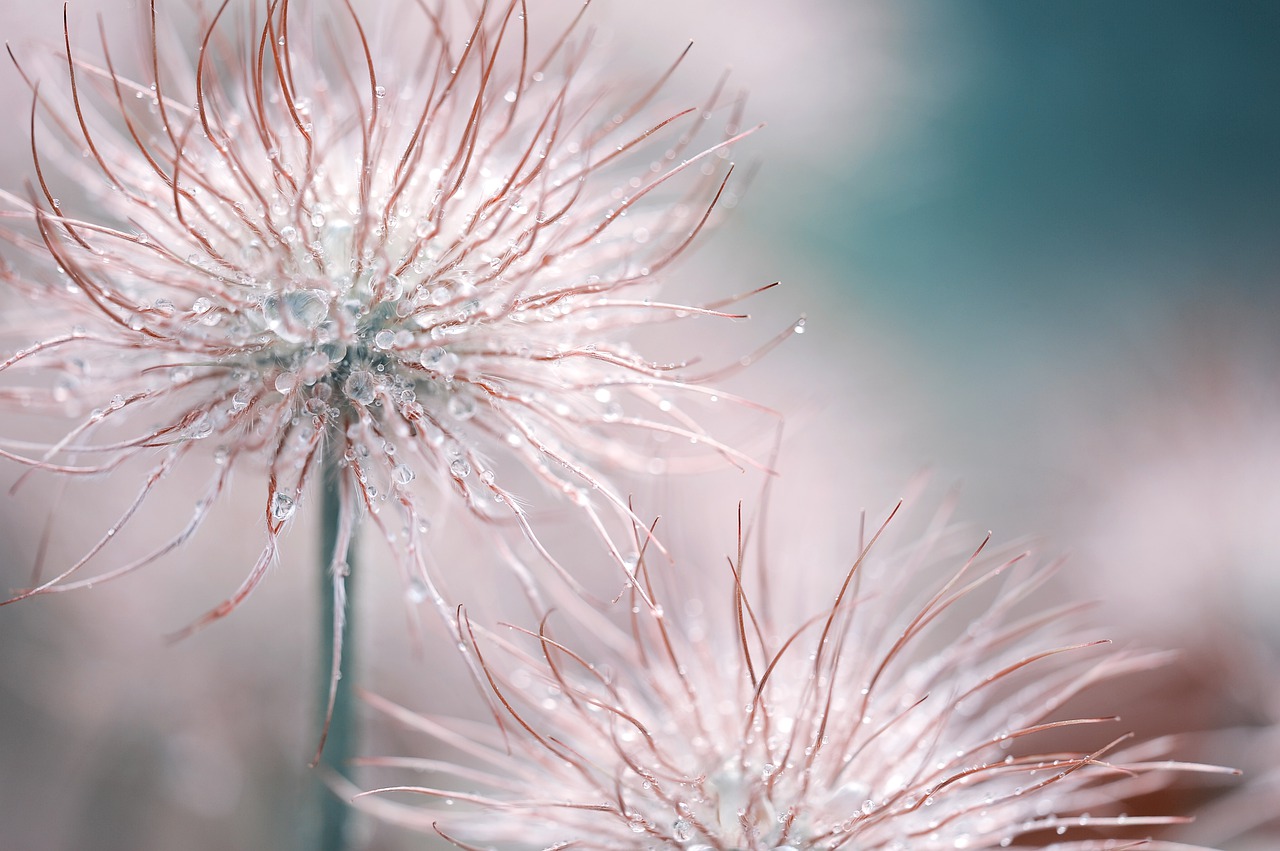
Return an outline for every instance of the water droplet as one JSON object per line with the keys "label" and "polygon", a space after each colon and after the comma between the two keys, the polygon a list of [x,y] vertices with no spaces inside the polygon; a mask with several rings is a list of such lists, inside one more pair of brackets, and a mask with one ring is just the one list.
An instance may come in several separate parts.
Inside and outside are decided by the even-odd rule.
{"label": "water droplet", "polygon": [[428,589],[425,583],[419,578],[415,577],[410,580],[405,594],[412,603],[422,603],[427,599],[428,593]]}
{"label": "water droplet", "polygon": [[376,97],[380,98],[384,98],[386,95],[386,89],[383,85],[379,85],[375,87],[375,93]]}
{"label": "water droplet", "polygon": [[283,371],[275,378],[274,385],[275,389],[282,394],[287,394],[297,386],[297,375],[288,371]]}
{"label": "water droplet", "polygon": [[192,440],[207,438],[212,432],[214,427],[212,420],[207,413],[202,411],[197,414],[195,418],[181,429],[180,434],[182,438]]}
{"label": "water droplet", "polygon": [[687,819],[682,818],[678,818],[673,824],[672,828],[673,836],[677,841],[683,842],[693,838],[695,831],[693,823]]}
{"label": "water droplet", "polygon": [[471,465],[464,459],[460,458],[454,460],[450,465],[450,470],[453,475],[459,478],[466,478],[471,472]]}
{"label": "water droplet", "polygon": [[368,370],[356,369],[351,371],[344,383],[343,388],[345,394],[352,400],[363,405],[371,404],[377,396],[374,376]]}
{"label": "water droplet", "polygon": [[406,485],[413,481],[415,477],[414,471],[407,465],[402,463],[395,466],[392,472],[393,478],[398,485]]}
{"label": "water droplet", "polygon": [[321,290],[307,289],[271,295],[264,300],[262,310],[269,329],[285,340],[292,342],[300,342],[308,338],[328,318],[329,302],[327,295]]}
{"label": "water droplet", "polygon": [[397,300],[403,297],[405,289],[403,281],[397,276],[393,274],[388,274],[383,283],[383,298],[389,300]]}
{"label": "water droplet", "polygon": [[272,497],[271,504],[271,513],[274,519],[282,522],[288,520],[294,513],[296,509],[296,504],[293,498],[283,493],[278,492]]}
{"label": "water droplet", "polygon": [[374,345],[378,348],[384,350],[388,350],[392,348],[395,342],[395,332],[389,329],[383,329],[376,334],[374,340]]}
{"label": "water droplet", "polygon": [[801,334],[805,333],[806,319],[801,317],[794,326],[793,330],[795,334]]}
{"label": "water droplet", "polygon": [[419,358],[423,366],[445,376],[450,376],[455,373],[460,363],[458,356],[440,347],[433,347],[424,350]]}
{"label": "water droplet", "polygon": [[456,419],[461,420],[466,420],[472,418],[476,412],[476,403],[470,396],[455,394],[450,397],[447,404],[447,409],[450,415]]}

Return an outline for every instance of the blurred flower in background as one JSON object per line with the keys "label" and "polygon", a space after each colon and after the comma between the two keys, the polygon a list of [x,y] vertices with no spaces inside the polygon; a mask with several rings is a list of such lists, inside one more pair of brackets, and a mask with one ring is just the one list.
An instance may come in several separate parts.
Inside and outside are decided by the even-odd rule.
{"label": "blurred flower in background", "polygon": [[1115,724],[1117,718],[1073,715],[1063,708],[1092,686],[1162,665],[1162,654],[1105,649],[1078,625],[1082,605],[1027,606],[1049,576],[1020,553],[988,553],[940,516],[917,532],[895,510],[883,524],[863,530],[860,552],[843,578],[814,562],[757,559],[748,545],[724,564],[640,560],[638,588],[606,615],[556,594],[537,629],[484,630],[467,620],[460,634],[488,683],[496,725],[411,712],[377,697],[372,703],[433,740],[436,758],[371,758],[368,764],[426,775],[373,794],[420,796],[421,806],[366,798],[374,811],[456,841],[460,847],[626,849],[649,847],[767,851],[828,848],[903,849],[997,848],[1053,840],[1053,848],[1098,848],[1107,836],[1136,841],[1156,827],[1183,821],[1132,800],[1171,784],[1179,772],[1229,770],[1169,761],[1172,741],[1130,741],[1131,731],[1092,732],[1084,751],[1063,744],[1065,731]]}
{"label": "blurred flower in background", "polygon": [[[1156,700],[1177,701],[1184,715],[1199,716],[1204,727],[1221,731],[1204,737],[1197,749],[1245,769],[1247,783],[1237,792],[1207,808],[1185,834],[1191,839],[1227,843],[1230,848],[1272,848],[1280,837],[1280,633],[1275,614],[1280,597],[1280,343],[1272,315],[1244,315],[1236,305],[1199,304],[1156,350],[1165,354],[1143,379],[1124,388],[1126,404],[1102,432],[1075,423],[1074,459],[1080,471],[1101,471],[1080,477],[1080,493],[1064,507],[1085,532],[1080,536],[1083,590],[1105,601],[1113,621],[1126,635],[1180,649],[1182,660],[1166,674]],[[1144,710],[1157,718],[1168,711],[1159,704]]]}

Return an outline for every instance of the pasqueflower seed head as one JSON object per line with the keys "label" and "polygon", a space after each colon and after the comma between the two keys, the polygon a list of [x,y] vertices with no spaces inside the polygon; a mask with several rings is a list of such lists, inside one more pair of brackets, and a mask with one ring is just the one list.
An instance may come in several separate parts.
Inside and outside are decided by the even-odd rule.
{"label": "pasqueflower seed head", "polygon": [[[39,470],[89,476],[143,468],[142,488],[86,557],[28,593],[74,588],[151,562],[193,536],[239,464],[266,472],[265,549],[244,585],[205,621],[229,612],[258,583],[324,458],[339,470],[342,528],[367,513],[395,548],[408,582],[426,582],[424,495],[432,486],[452,493],[477,514],[518,524],[538,547],[524,503],[545,494],[576,504],[616,557],[608,527],[628,511],[604,472],[610,466],[653,470],[659,436],[737,457],[700,428],[690,407],[711,393],[688,363],[653,360],[628,342],[637,328],[684,318],[723,316],[734,299],[692,307],[655,299],[654,285],[726,197],[729,146],[740,136],[738,101],[720,95],[673,112],[653,107],[667,75],[636,97],[601,87],[576,20],[561,38],[533,38],[523,2],[482,3],[472,23],[455,30],[443,3],[395,3],[380,7],[375,28],[346,3],[227,1],[205,23],[191,48],[174,47],[157,27],[154,3],[142,55],[121,56],[107,45],[93,61],[74,48],[69,25],[60,70],[18,66],[31,91],[33,178],[25,190],[1,193],[0,233],[9,244],[0,280],[24,300],[6,316],[5,337],[19,340],[0,364],[0,393],[10,414],[71,416],[66,433],[42,444],[9,440],[0,454]],[[84,579],[76,575],[144,505],[170,470],[206,464],[210,481],[186,527],[153,550]]]}
{"label": "pasqueflower seed head", "polygon": [[[460,635],[482,674],[497,724],[421,716],[375,696],[371,702],[435,740],[434,758],[373,758],[366,762],[387,769],[417,769],[427,780],[365,793],[358,800],[389,818],[437,832],[464,848],[743,851],[818,849],[901,851],[1043,847],[1065,849],[1174,848],[1143,838],[1149,827],[1183,820],[1129,809],[1131,800],[1166,786],[1178,773],[1227,769],[1168,761],[1169,740],[1133,744],[1125,731],[1093,733],[1119,719],[1072,714],[1063,708],[1088,686],[1160,664],[1164,655],[1113,650],[1074,627],[1082,606],[1037,610],[1026,602],[1051,571],[1022,558],[962,550],[954,530],[932,529],[914,544],[891,549],[882,526],[843,578],[829,575],[824,594],[812,566],[799,564],[760,573],[736,559],[720,572],[681,570],[674,585],[642,561],[637,576],[652,606],[637,592],[622,616],[611,620],[566,598],[534,629],[490,633],[463,619]],[[782,615],[816,596],[827,604],[794,619]],[[389,797],[417,792],[421,804]]]}

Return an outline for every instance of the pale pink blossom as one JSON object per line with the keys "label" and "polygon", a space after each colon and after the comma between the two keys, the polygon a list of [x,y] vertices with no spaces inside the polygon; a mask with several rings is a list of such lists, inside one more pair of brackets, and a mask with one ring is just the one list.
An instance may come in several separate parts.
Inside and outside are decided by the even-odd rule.
{"label": "pale pink blossom", "polygon": [[901,516],[871,528],[843,578],[810,563],[757,563],[740,550],[724,563],[671,566],[650,554],[639,561],[638,583],[618,611],[603,614],[562,594],[536,627],[486,630],[464,617],[458,634],[488,693],[493,718],[464,720],[416,714],[381,697],[371,703],[428,737],[431,756],[370,758],[366,764],[420,775],[358,799],[383,817],[437,832],[464,848],[749,851],[816,849],[919,851],[1037,846],[1064,849],[1175,848],[1169,843],[1143,841],[1161,826],[1186,820],[1132,802],[1192,772],[1230,772],[1170,759],[1175,741],[1139,739],[1116,718],[1070,709],[1090,687],[1164,664],[1165,654],[1118,649],[1080,625],[1087,604],[1031,605],[1054,569],[1037,565],[1023,553],[989,553],[988,542],[937,521],[914,533]]}
{"label": "pale pink blossom", "polygon": [[[667,268],[701,232],[729,192],[729,146],[743,134],[739,100],[717,87],[700,101],[663,106],[665,78],[625,95],[605,85],[577,20],[562,34],[532,31],[522,2],[481,3],[473,20],[450,21],[445,4],[400,2],[379,8],[376,28],[345,4],[221,4],[192,45],[174,45],[152,7],[148,43],[126,49],[83,50],[69,27],[61,67],[18,57],[31,91],[32,177],[26,188],[1,193],[0,234],[7,242],[0,281],[22,300],[7,310],[3,332],[13,354],[0,363],[0,395],[11,425],[28,416],[62,416],[67,425],[52,437],[2,442],[0,455],[38,472],[119,479],[121,512],[86,553],[19,597],[88,585],[152,563],[188,542],[226,492],[233,469],[264,471],[261,554],[241,587],[195,626],[228,614],[256,586],[278,554],[279,540],[326,464],[336,470],[343,540],[365,515],[391,545],[406,583],[433,597],[426,504],[444,497],[498,523],[518,527],[539,548],[527,506],[547,499],[577,506],[605,550],[621,561],[612,533],[629,528],[629,511],[609,472],[670,470],[700,455],[747,461],[699,426],[698,408],[717,394],[701,382],[719,374],[713,361],[695,365],[696,343],[673,356],[647,354],[637,332],[653,324],[729,317],[733,299],[692,307],[656,294]],[[205,480],[182,527],[152,538],[147,551],[111,559],[113,537],[139,524],[165,478],[198,468]]]}

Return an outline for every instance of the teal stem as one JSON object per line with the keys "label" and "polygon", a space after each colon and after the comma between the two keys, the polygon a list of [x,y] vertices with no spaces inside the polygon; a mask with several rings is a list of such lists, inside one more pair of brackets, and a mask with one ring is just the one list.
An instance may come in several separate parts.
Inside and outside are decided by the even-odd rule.
{"label": "teal stem", "polygon": [[[335,639],[335,605],[345,603],[345,617],[342,622],[340,674],[334,695],[333,709],[319,762],[312,774],[313,795],[317,798],[318,815],[314,830],[303,830],[304,835],[318,836],[316,841],[309,842],[303,851],[347,851],[351,846],[351,818],[353,813],[348,803],[325,783],[325,775],[336,773],[348,779],[353,775],[350,763],[356,752],[357,728],[352,686],[355,653],[352,640],[352,586],[356,545],[354,532],[343,536],[342,493],[344,472],[339,465],[339,460],[326,453],[323,473],[319,587],[321,600],[319,628],[320,661],[318,690],[317,737],[322,736],[330,695]],[[339,601],[331,568],[335,564],[346,565],[344,600]],[[345,544],[346,552],[338,554],[335,549]]]}

